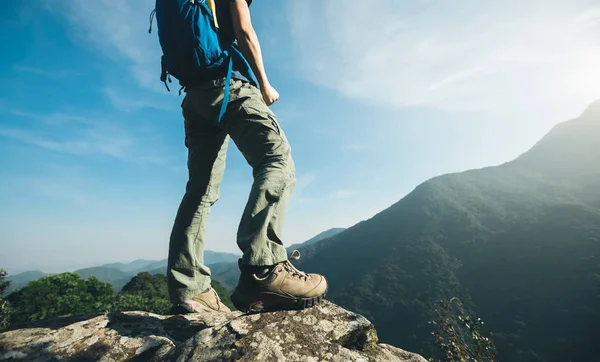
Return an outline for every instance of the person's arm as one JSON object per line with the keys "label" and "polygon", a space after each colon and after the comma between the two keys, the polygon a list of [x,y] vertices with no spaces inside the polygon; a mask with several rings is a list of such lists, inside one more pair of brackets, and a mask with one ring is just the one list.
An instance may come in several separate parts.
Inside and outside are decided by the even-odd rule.
{"label": "person's arm", "polygon": [[251,20],[250,13],[247,1],[243,0],[232,0],[230,7],[233,23],[234,32],[237,39],[240,50],[249,63],[259,83],[261,92],[266,104],[270,105],[277,101],[279,97],[278,93],[269,83],[264,67],[260,45],[255,31],[252,25]]}

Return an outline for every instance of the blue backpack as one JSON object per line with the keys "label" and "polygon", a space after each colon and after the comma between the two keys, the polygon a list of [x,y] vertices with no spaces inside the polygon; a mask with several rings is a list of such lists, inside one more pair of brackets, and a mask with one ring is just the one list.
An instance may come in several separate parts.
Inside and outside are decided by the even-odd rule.
{"label": "blue backpack", "polygon": [[200,81],[208,79],[213,75],[222,74],[226,66],[228,67],[225,88],[225,96],[219,117],[219,122],[225,111],[228,101],[229,86],[232,70],[232,53],[237,51],[232,44],[223,44],[219,36],[219,31],[214,0],[156,0],[155,8],[150,17],[150,33],[152,28],[152,17],[156,16],[159,40],[163,54],[161,60],[161,80],[169,90],[167,82],[171,82],[171,75],[179,80],[182,89]]}

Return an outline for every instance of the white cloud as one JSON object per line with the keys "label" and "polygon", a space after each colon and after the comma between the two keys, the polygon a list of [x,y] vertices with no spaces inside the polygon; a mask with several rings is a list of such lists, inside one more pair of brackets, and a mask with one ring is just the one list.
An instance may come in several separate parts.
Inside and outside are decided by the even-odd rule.
{"label": "white cloud", "polygon": [[71,139],[67,138],[54,138],[43,135],[37,132],[14,128],[0,128],[0,136],[11,138],[25,143],[58,152],[79,155],[102,154],[122,159],[127,159],[128,151],[134,140],[124,135],[110,135],[102,132],[90,131],[82,133]]}
{"label": "white cloud", "polygon": [[[292,36],[284,43],[292,47],[297,63],[290,67],[315,84],[335,89],[349,97],[391,107],[430,106],[453,110],[513,110],[517,113],[526,111],[534,113],[548,105],[569,109],[560,115],[572,114],[600,96],[600,42],[600,6],[594,0],[531,0],[526,2],[515,0],[493,1],[464,0],[459,4],[450,0],[424,0],[400,3],[394,0],[380,0],[375,2],[331,0],[327,1],[308,0],[288,2],[288,17]],[[156,33],[148,34],[148,17],[154,1],[134,0],[116,2],[112,0],[80,1],[47,0],[48,7],[66,14],[78,37],[96,47],[103,56],[111,56],[128,64],[132,78],[142,87],[164,93],[164,87],[158,80],[160,49]],[[126,104],[108,96],[119,109],[145,107],[149,104]]]}
{"label": "white cloud", "polygon": [[123,1],[105,0],[83,1],[57,0],[46,0],[47,9],[65,14],[75,29],[75,35],[85,42],[89,42],[91,46],[96,47],[103,56],[116,58],[127,62],[133,78],[140,86],[165,93],[165,89],[159,80],[161,54],[156,31],[148,35],[149,15],[154,7],[154,1],[142,0],[131,0]]}
{"label": "white cloud", "polygon": [[106,98],[112,103],[114,107],[122,111],[130,112],[145,108],[151,108],[161,110],[174,110],[174,105],[166,103],[164,97],[162,100],[130,95],[111,87],[106,87],[104,91]]}
{"label": "white cloud", "polygon": [[19,73],[24,73],[31,74],[51,79],[65,78],[70,77],[76,75],[75,72],[58,69],[49,69],[29,66],[18,64],[13,65],[13,70]]}
{"label": "white cloud", "polygon": [[520,112],[558,103],[571,106],[570,111],[582,109],[587,104],[600,96],[600,6],[593,0],[531,0],[526,2],[514,0],[491,1],[465,0],[458,3],[450,0],[406,2],[391,0],[372,1],[308,0],[300,2],[289,2],[289,20],[298,61],[297,68],[307,80],[336,90],[349,97],[392,107],[431,106],[454,110],[494,110],[512,108]]}
{"label": "white cloud", "polygon": [[316,185],[317,175],[315,172],[305,172],[296,175],[296,184],[291,199],[292,203],[300,205],[309,202],[314,199],[311,195],[311,188]]}
{"label": "white cloud", "polygon": [[110,121],[59,113],[51,114],[38,114],[16,110],[9,111],[13,116],[30,119],[33,123],[24,123],[19,126],[7,127],[0,127],[0,137],[10,138],[24,143],[57,152],[81,156],[100,155],[113,157],[126,162],[141,164],[164,165],[169,163],[170,159],[159,154],[148,154],[147,150],[142,150],[140,144],[146,140],[143,135],[134,135],[122,126]]}
{"label": "white cloud", "polygon": [[89,118],[61,113],[38,114],[15,109],[9,111],[10,114],[15,116],[33,119],[34,121],[38,121],[46,125],[54,126],[57,125],[71,123],[76,123],[93,126],[100,126],[100,123]]}
{"label": "white cloud", "polygon": [[346,199],[351,198],[358,195],[360,193],[356,190],[348,189],[343,189],[335,191],[328,196],[329,199]]}

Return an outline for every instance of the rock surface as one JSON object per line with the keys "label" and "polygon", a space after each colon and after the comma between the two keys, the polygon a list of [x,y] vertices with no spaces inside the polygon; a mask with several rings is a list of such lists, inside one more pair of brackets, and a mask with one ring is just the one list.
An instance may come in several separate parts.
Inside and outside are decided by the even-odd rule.
{"label": "rock surface", "polygon": [[0,361],[51,361],[55,360],[76,361],[301,361],[309,362],[326,361],[376,361],[427,362],[423,357],[385,344],[378,344],[376,331],[371,323],[363,317],[328,302],[324,302],[319,306],[301,311],[287,311],[249,315],[238,312],[226,313],[208,312],[182,316],[163,316],[142,312],[129,312],[89,316],[66,317],[39,322],[22,329],[10,331],[0,334]]}

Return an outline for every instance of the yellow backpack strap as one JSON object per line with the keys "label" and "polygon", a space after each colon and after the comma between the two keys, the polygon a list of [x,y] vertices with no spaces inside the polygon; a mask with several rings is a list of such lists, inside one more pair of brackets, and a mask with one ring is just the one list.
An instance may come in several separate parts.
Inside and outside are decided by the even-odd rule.
{"label": "yellow backpack strap", "polygon": [[208,6],[211,11],[213,15],[214,23],[216,28],[219,28],[219,26],[217,18],[217,14],[216,9],[215,0],[207,0]]}

